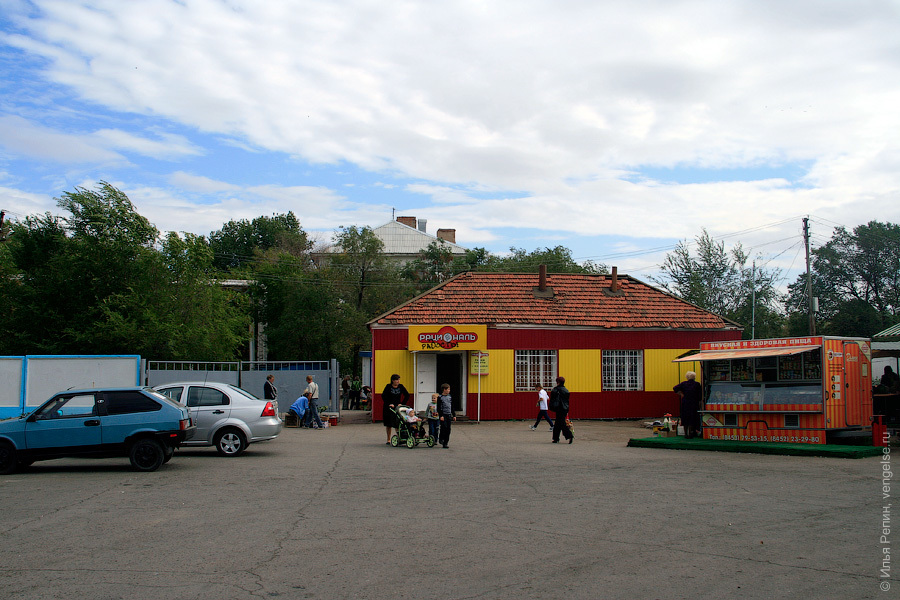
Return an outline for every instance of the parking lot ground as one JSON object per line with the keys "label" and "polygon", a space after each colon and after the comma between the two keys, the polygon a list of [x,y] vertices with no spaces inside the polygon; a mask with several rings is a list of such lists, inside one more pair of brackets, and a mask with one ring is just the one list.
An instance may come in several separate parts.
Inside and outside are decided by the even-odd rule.
{"label": "parking lot ground", "polygon": [[226,460],[210,449],[179,450],[171,462],[152,474],[132,472],[126,459],[49,461],[0,479],[0,597],[121,599],[366,598],[895,598],[900,580],[883,550],[900,541],[891,524],[891,478],[883,456],[859,460],[628,448],[628,439],[648,435],[636,422],[575,422],[575,444],[552,444],[546,426],[531,432],[526,421],[455,425],[449,448],[390,448],[380,424],[347,422],[323,431],[287,429],[274,441],[251,446],[243,456]]}

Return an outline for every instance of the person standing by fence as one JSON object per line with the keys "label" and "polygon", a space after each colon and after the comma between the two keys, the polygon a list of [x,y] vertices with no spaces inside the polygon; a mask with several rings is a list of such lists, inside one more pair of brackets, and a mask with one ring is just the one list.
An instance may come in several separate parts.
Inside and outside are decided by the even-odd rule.
{"label": "person standing by fence", "polygon": [[308,415],[306,419],[307,425],[320,430],[324,429],[324,425],[320,417],[318,407],[319,390],[318,386],[313,380],[313,376],[309,375],[306,377],[307,385],[304,392],[309,401],[309,406],[307,411]]}

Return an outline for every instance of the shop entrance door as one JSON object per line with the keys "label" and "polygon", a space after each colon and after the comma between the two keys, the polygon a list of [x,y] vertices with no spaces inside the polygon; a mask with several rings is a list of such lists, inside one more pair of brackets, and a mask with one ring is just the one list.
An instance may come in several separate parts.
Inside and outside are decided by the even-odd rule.
{"label": "shop entrance door", "polygon": [[463,388],[463,354],[459,353],[442,353],[437,356],[436,373],[437,378],[436,385],[440,394],[440,388],[445,382],[451,386],[451,393],[453,410],[458,415],[465,414],[465,391]]}
{"label": "shop entrance door", "polygon": [[416,357],[416,382],[414,407],[417,412],[425,410],[431,399],[432,394],[439,391],[436,378],[437,372],[437,354],[433,353],[423,353],[419,352]]}

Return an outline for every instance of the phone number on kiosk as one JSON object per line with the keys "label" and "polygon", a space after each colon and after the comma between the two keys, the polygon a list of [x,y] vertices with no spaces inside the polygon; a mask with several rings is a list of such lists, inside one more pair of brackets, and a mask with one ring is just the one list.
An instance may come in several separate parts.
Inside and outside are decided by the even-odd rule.
{"label": "phone number on kiosk", "polygon": [[801,442],[818,443],[821,439],[818,437],[808,437],[804,436],[800,437],[782,436],[754,436],[732,435],[724,435],[720,436],[708,435],[706,439],[716,440],[735,441],[766,442]]}

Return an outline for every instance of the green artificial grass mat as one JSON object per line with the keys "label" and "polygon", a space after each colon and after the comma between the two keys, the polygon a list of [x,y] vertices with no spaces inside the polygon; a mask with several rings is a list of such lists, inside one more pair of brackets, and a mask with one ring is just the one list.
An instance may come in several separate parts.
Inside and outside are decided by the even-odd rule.
{"label": "green artificial grass mat", "polygon": [[882,447],[827,444],[750,442],[696,439],[687,439],[683,437],[652,437],[648,438],[631,438],[627,445],[633,447],[710,451],[773,454],[800,456],[820,456],[840,458],[859,458],[882,455],[883,451]]}

